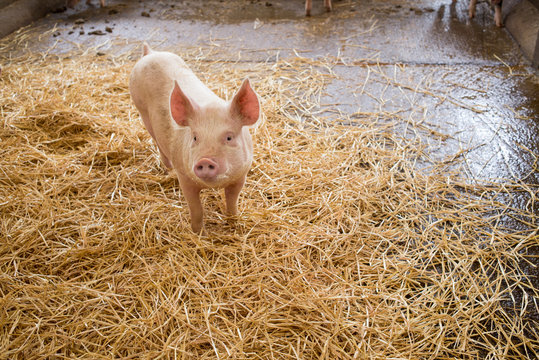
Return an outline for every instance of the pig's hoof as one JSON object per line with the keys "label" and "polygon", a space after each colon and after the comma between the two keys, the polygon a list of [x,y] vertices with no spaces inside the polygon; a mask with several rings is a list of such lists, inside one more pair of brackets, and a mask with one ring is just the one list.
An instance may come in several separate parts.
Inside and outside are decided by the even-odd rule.
{"label": "pig's hoof", "polygon": [[203,226],[201,229],[197,231],[193,230],[193,232],[197,235],[202,236],[206,236],[208,235],[207,232]]}
{"label": "pig's hoof", "polygon": [[198,224],[192,224],[192,226],[191,227],[193,232],[197,234],[205,235],[205,230],[202,223]]}
{"label": "pig's hoof", "polygon": [[502,13],[498,13],[498,10],[495,16],[495,20],[496,26],[501,28],[502,27],[504,26],[501,14]]}

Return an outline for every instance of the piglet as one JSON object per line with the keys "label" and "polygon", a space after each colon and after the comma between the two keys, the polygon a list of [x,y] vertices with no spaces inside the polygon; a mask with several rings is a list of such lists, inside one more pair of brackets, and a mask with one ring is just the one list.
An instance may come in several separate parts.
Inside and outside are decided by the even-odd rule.
{"label": "piglet", "polygon": [[237,214],[237,201],[252,162],[253,151],[251,135],[248,127],[254,125],[259,119],[260,108],[258,96],[251,87],[249,80],[245,79],[239,89],[229,102],[220,98],[203,84],[180,57],[169,52],[154,51],[145,43],[143,49],[143,56],[135,65],[130,75],[129,86],[132,99],[142,118],[144,124],[158,147],[162,161],[169,168],[174,168],[179,180],[180,187],[189,207],[192,230],[197,233],[203,230],[203,210],[200,198],[200,191],[205,188],[225,188],[226,212],[230,215]]}
{"label": "piglet", "polygon": [[[312,0],[306,0],[305,4],[305,8],[306,16],[311,16],[312,2]],[[326,9],[328,12],[332,10],[332,4],[331,0],[324,0],[324,5]]]}

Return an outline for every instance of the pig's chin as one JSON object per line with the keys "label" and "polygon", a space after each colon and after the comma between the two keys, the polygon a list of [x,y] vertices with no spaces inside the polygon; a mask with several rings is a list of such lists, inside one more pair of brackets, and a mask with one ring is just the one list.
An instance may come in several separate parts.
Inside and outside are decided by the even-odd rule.
{"label": "pig's chin", "polygon": [[224,174],[222,174],[210,179],[199,179],[208,187],[215,188],[219,187],[223,187],[227,185],[229,182],[229,177]]}
{"label": "pig's chin", "polygon": [[192,174],[192,178],[195,182],[204,187],[209,188],[218,188],[227,186],[231,181],[230,176],[226,173],[222,173],[224,174],[220,174],[215,177],[211,178],[201,178],[197,176],[194,174]]}

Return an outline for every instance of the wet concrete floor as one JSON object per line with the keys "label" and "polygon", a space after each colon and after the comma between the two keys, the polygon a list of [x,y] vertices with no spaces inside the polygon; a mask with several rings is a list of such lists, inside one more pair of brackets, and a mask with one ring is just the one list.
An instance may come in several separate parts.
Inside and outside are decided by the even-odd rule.
{"label": "wet concrete floor", "polygon": [[[403,129],[409,124],[420,124],[450,136],[442,138],[425,136],[423,140],[432,158],[444,159],[461,150],[465,165],[460,170],[471,178],[511,179],[539,185],[537,158],[539,151],[539,80],[506,30],[495,27],[492,12],[486,1],[478,3],[476,19],[470,20],[467,15],[467,1],[437,0],[334,0],[334,12],[325,13],[322,0],[314,1],[312,18],[304,17],[304,0],[179,0],[143,1],[107,0],[107,7],[100,8],[97,0],[91,6],[82,1],[73,9],[51,15],[33,24],[32,28],[43,29],[45,35],[28,46],[36,51],[50,49],[54,52],[68,52],[79,46],[106,53],[122,53],[131,51],[145,41],[157,49],[167,49],[178,53],[202,51],[209,58],[247,66],[251,63],[268,62],[299,56],[316,59],[333,58],[332,70],[338,77],[329,84],[321,100],[322,108],[306,111],[301,117],[328,116],[344,112],[356,118],[379,112],[403,120]],[[531,202],[529,197],[515,194],[512,205],[539,213],[539,204]],[[529,273],[537,273],[537,268],[527,266]],[[264,80],[253,78],[254,84]]]}

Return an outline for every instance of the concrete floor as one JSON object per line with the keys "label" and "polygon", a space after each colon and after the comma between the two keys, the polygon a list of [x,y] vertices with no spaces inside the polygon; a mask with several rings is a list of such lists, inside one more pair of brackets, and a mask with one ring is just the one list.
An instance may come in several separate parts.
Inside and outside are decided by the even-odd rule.
{"label": "concrete floor", "polygon": [[[518,179],[530,184],[539,184],[536,159],[539,152],[539,80],[506,30],[495,27],[492,11],[486,2],[478,3],[476,19],[470,20],[467,15],[467,1],[435,0],[334,0],[334,12],[325,14],[322,0],[314,1],[312,18],[304,17],[304,0],[180,0],[142,1],[108,0],[105,8],[99,8],[99,1],[94,0],[91,6],[82,1],[73,9],[51,15],[31,25],[31,29],[41,29],[46,35],[28,45],[36,51],[68,52],[79,46],[103,53],[122,53],[131,51],[145,40],[155,49],[168,49],[181,54],[202,51],[210,58],[244,66],[258,62],[271,62],[288,57],[331,58],[335,64],[332,69],[339,77],[329,84],[321,101],[323,107],[299,115],[327,117],[343,112],[359,117],[376,112],[403,119],[403,129],[410,123],[418,123],[449,136],[442,139],[420,134],[432,157],[443,159],[461,150],[465,165],[461,170],[471,178]],[[539,212],[539,204],[529,204],[529,197],[514,194],[513,205]],[[15,44],[9,51],[19,52]],[[254,83],[265,80],[253,78]]]}

